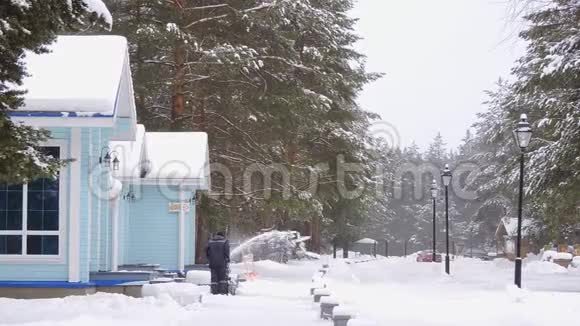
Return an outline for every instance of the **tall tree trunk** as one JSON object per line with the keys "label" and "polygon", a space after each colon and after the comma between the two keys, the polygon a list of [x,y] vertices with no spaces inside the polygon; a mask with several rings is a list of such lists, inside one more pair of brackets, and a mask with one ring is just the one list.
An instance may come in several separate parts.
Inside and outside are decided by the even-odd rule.
{"label": "tall tree trunk", "polygon": [[305,221],[304,223],[303,230],[302,234],[305,236],[310,236],[311,238],[307,243],[307,249],[312,252],[314,251],[313,241],[312,226],[312,222],[310,221]]}
{"label": "tall tree trunk", "polygon": [[306,221],[304,224],[304,234],[311,237],[308,243],[307,247],[310,252],[320,253],[321,249],[320,225],[320,217],[315,217],[310,221]]}
{"label": "tall tree trunk", "polygon": [[321,217],[317,216],[313,218],[312,223],[312,236],[311,240],[312,246],[311,251],[318,253],[322,252],[321,251],[321,237],[320,222],[320,218]]}
{"label": "tall tree trunk", "polygon": [[185,98],[184,94],[185,76],[186,50],[186,46],[182,39],[177,39],[174,50],[175,72],[173,82],[172,106],[171,117],[171,131],[178,131],[182,129],[183,122],[183,118],[185,111]]}
{"label": "tall tree trunk", "polygon": [[[196,203],[196,209],[195,230],[196,234],[195,241],[195,262],[198,264],[203,264],[207,263],[205,248],[208,241],[211,235],[207,218],[207,211],[209,208],[209,199],[206,194],[198,193],[198,199]],[[221,231],[226,231],[224,230],[218,230]]]}
{"label": "tall tree trunk", "polygon": [[[178,131],[182,129],[183,125],[183,118],[185,111],[185,98],[184,93],[185,79],[187,52],[185,41],[180,37],[178,37],[175,42],[174,51],[174,59],[175,69],[173,79],[173,86],[171,116],[171,122],[170,127],[172,131]],[[179,22],[183,20],[184,8],[184,0],[173,0],[176,16],[176,22]]]}

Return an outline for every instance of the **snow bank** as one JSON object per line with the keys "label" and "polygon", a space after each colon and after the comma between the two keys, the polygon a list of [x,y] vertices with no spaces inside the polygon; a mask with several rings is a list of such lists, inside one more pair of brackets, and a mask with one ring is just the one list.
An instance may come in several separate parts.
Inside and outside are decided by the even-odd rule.
{"label": "snow bank", "polygon": [[514,266],[514,262],[512,262],[505,258],[498,258],[493,260],[493,264],[498,268],[504,269],[513,268]]}
{"label": "snow bank", "polygon": [[350,321],[349,320],[348,326],[379,326],[379,324],[377,322],[369,320],[359,319],[354,319]]}
{"label": "snow bank", "polygon": [[305,252],[306,259],[307,258],[315,260],[319,260],[321,259],[321,255],[313,252],[307,252],[309,251]]}
{"label": "snow bank", "polygon": [[552,261],[552,260],[558,253],[555,251],[551,250],[547,250],[543,252],[541,258],[542,261]]}
{"label": "snow bank", "polygon": [[162,299],[167,297],[171,298],[181,305],[186,306],[196,303],[201,303],[202,295],[200,288],[196,285],[188,283],[163,283],[159,284],[147,284],[143,286],[142,291],[143,297],[154,297],[158,299]]}
{"label": "snow bank", "polygon": [[534,261],[529,263],[524,266],[524,271],[529,273],[540,274],[564,274],[568,272],[566,268],[554,263],[546,261]]}
{"label": "snow bank", "polygon": [[577,256],[573,257],[573,259],[571,263],[572,267],[576,268],[580,268],[580,256]]}
{"label": "snow bank", "polygon": [[18,300],[0,298],[0,325],[56,326],[75,326],[79,325],[88,326],[150,326],[167,325],[180,326],[190,325],[194,319],[198,324],[204,324],[210,320],[201,320],[196,316],[199,312],[198,306],[192,305],[184,307],[168,296],[158,299],[153,297],[137,298],[116,294],[99,293],[88,296],[73,296],[56,299]]}
{"label": "snow bank", "polygon": [[211,284],[211,275],[210,271],[196,270],[192,270],[187,272],[186,278],[186,282],[188,283],[200,285],[204,285]]}
{"label": "snow bank", "polygon": [[518,288],[515,284],[511,284],[506,286],[506,291],[508,295],[512,300],[514,302],[519,302],[517,303],[524,302],[524,301],[528,295],[528,291],[524,289]]}

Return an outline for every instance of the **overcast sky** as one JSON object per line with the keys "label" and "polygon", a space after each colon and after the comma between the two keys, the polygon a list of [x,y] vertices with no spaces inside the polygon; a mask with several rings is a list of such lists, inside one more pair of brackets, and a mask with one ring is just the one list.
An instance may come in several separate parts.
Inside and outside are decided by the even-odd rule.
{"label": "overcast sky", "polygon": [[366,109],[379,113],[383,120],[396,127],[402,146],[414,141],[424,149],[439,130],[450,147],[458,146],[468,127],[475,121],[475,114],[483,110],[484,90],[492,88],[500,76],[507,77],[514,62],[524,51],[524,46],[514,35],[521,24],[510,19],[508,0],[358,0],[358,4],[352,15],[360,19],[357,32],[365,39],[358,45],[359,50],[368,56],[368,70],[386,73],[384,78],[366,88],[359,101]]}

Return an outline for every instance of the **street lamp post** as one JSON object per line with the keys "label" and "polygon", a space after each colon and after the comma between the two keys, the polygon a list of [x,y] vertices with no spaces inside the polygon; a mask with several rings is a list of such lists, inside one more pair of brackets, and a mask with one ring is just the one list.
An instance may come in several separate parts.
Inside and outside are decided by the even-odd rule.
{"label": "street lamp post", "polygon": [[452,174],[449,168],[449,164],[446,164],[441,176],[442,176],[442,181],[445,188],[445,206],[446,240],[446,247],[445,268],[445,272],[450,275],[450,269],[449,246],[449,226],[448,191],[449,186],[452,178]]}
{"label": "street lamp post", "polygon": [[433,222],[432,251],[432,262],[436,262],[436,201],[438,190],[437,188],[437,184],[435,179],[433,179],[432,185],[430,190],[431,192],[433,211]]}
{"label": "street lamp post", "polygon": [[526,114],[522,114],[516,129],[513,132],[516,144],[520,149],[520,167],[519,190],[518,213],[517,238],[516,243],[515,277],[515,285],[521,288],[522,266],[521,248],[522,228],[523,193],[524,181],[524,158],[525,152],[531,140],[532,134],[532,130],[527,118]]}

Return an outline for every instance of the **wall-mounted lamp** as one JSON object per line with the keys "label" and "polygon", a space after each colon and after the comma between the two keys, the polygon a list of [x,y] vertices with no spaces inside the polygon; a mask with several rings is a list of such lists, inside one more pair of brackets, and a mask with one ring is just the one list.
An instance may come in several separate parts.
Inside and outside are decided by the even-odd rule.
{"label": "wall-mounted lamp", "polygon": [[192,196],[189,200],[190,203],[193,204],[196,202],[197,198],[197,192],[193,192],[192,195]]}
{"label": "wall-mounted lamp", "polygon": [[130,189],[123,195],[123,199],[130,202],[134,202],[136,199],[136,198],[135,194],[133,190],[133,186],[132,185],[128,188]]}
{"label": "wall-mounted lamp", "polygon": [[118,158],[118,153],[115,151],[110,151],[109,147],[106,146],[101,149],[101,151],[99,159],[99,164],[103,164],[104,165],[108,168],[110,168],[112,163],[113,170],[117,171],[118,170],[119,170],[120,161]]}

